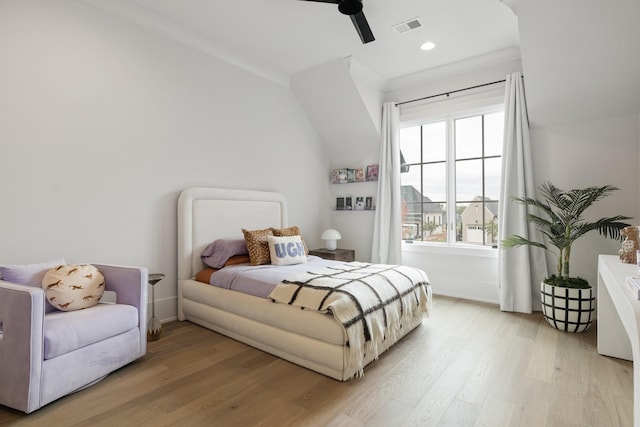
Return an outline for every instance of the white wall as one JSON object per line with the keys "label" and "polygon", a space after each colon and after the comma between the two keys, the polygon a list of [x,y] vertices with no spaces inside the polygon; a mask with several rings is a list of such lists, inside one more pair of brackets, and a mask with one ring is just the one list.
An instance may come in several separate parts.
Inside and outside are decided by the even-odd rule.
{"label": "white wall", "polygon": [[[588,210],[585,216],[593,220],[602,217],[620,214],[635,217],[629,222],[636,225],[640,224],[640,213],[639,206],[640,184],[638,175],[640,146],[639,118],[637,114],[630,114],[625,116],[578,122],[532,129],[532,144],[536,182],[549,181],[562,189],[581,188],[589,186],[614,185],[620,189]],[[592,285],[596,284],[598,254],[616,254],[620,247],[620,241],[604,239],[595,231],[578,240],[572,249],[571,274],[580,276],[588,280]],[[549,273],[555,272],[555,260],[548,258]]]}
{"label": "white wall", "polygon": [[[381,103],[382,95],[380,84],[372,72],[352,58],[346,60],[341,58],[295,74],[291,80],[291,87],[322,139],[323,145],[328,149],[329,165],[323,178],[328,184],[331,169],[352,168],[364,168],[368,165],[378,163],[379,155],[379,132],[381,116]],[[360,211],[354,212],[334,211],[329,215],[330,225],[341,233],[342,237],[337,247],[355,250],[356,260],[361,261],[370,261],[374,220],[374,211]],[[335,198],[339,196],[350,196],[375,197],[377,186],[375,182],[330,185],[331,200],[326,207],[335,208]]]}
{"label": "white wall", "polygon": [[10,264],[39,262],[65,256],[68,262],[94,262],[144,266],[168,276],[156,286],[157,316],[167,320],[176,314],[176,203],[179,192],[190,185],[281,191],[289,201],[289,222],[300,226],[311,247],[320,245],[319,233],[329,225],[329,161],[316,133],[290,90],[76,1],[19,0],[0,3],[0,193],[2,200],[0,227],[0,263]]}

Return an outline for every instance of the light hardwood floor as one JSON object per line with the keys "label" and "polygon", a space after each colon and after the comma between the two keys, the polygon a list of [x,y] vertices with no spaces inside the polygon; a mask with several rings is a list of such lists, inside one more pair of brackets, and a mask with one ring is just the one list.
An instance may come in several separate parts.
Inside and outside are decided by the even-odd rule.
{"label": "light hardwood floor", "polygon": [[503,313],[494,305],[436,296],[431,316],[419,327],[366,369],[364,378],[338,382],[187,322],[174,322],[165,325],[161,339],[150,343],[144,358],[112,374],[95,386],[59,400],[29,415],[0,407],[0,425],[5,426],[380,426],[633,426],[633,367],[631,362],[601,356],[597,353],[595,325],[585,334],[560,333],[545,324],[540,313],[529,315]]}

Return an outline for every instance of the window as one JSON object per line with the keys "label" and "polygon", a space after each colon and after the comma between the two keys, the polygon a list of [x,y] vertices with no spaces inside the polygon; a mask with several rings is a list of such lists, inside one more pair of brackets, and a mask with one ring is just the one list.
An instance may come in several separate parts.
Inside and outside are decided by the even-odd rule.
{"label": "window", "polygon": [[429,242],[436,244],[457,245],[496,246],[499,205],[499,194],[504,115],[501,108],[492,108],[469,114],[452,114],[402,125],[400,133],[400,149],[404,160],[401,176],[403,229],[403,240]]}

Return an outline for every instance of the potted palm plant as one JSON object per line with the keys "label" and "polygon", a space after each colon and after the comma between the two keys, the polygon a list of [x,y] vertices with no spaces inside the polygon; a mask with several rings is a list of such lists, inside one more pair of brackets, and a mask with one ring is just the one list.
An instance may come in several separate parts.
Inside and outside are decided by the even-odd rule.
{"label": "potted palm plant", "polygon": [[620,230],[629,225],[623,221],[632,218],[621,215],[602,218],[595,221],[586,221],[583,216],[585,210],[619,188],[609,185],[564,191],[547,181],[539,187],[542,199],[513,197],[514,201],[538,209],[542,215],[527,213],[527,221],[534,224],[545,237],[543,242],[532,241],[518,235],[513,235],[501,240],[502,247],[509,248],[527,245],[541,248],[555,254],[557,261],[557,272],[541,282],[541,299],[543,315],[551,326],[569,332],[584,332],[590,327],[595,306],[595,298],[592,288],[585,279],[570,276],[570,262],[572,246],[580,237],[593,230],[597,230],[604,237],[620,239]]}

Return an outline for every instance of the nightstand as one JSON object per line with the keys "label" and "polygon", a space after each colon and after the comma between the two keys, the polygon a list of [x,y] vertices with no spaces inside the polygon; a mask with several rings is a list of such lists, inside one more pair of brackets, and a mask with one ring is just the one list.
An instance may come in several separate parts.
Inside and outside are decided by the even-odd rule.
{"label": "nightstand", "polygon": [[324,248],[309,250],[309,255],[314,255],[326,259],[340,261],[350,262],[355,261],[355,251],[351,249],[339,249],[331,250]]}

